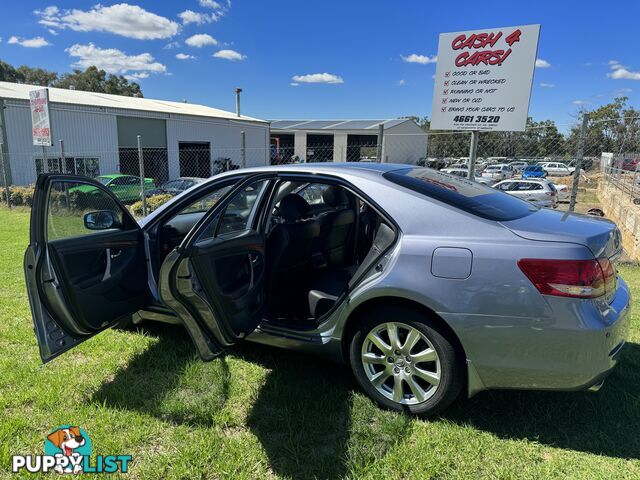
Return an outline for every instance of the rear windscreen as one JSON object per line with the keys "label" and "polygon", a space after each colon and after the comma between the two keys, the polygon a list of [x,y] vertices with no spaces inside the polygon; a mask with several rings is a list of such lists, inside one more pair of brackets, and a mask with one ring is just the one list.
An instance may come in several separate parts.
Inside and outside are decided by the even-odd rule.
{"label": "rear windscreen", "polygon": [[384,178],[396,184],[483,218],[498,221],[508,221],[524,217],[538,210],[535,206],[530,203],[476,182],[446,174],[439,171],[427,168],[407,168],[384,173]]}

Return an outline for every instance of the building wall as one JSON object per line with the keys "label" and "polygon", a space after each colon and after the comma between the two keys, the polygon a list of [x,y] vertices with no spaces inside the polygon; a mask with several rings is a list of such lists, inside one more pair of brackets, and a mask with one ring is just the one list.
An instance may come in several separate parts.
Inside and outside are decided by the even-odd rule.
{"label": "building wall", "polygon": [[[246,166],[267,165],[269,157],[269,124],[234,121],[220,119],[119,109],[113,109],[52,103],[50,109],[55,145],[47,148],[47,157],[60,157],[59,139],[63,139],[66,156],[98,158],[101,173],[113,173],[119,171],[117,116],[166,119],[166,134],[169,163],[169,177],[174,178],[179,175],[178,141],[211,142],[211,161],[219,157],[230,158],[235,164],[240,164],[241,131],[246,131]],[[42,147],[32,146],[30,109],[28,101],[10,99],[5,101],[5,116],[7,136],[7,148],[11,170],[12,183],[21,185],[34,183],[36,179],[35,158],[42,158]]]}
{"label": "building wall", "polygon": [[382,158],[384,163],[399,163],[414,164],[421,158],[427,156],[427,146],[428,136],[421,128],[412,122],[406,122],[384,131]]}

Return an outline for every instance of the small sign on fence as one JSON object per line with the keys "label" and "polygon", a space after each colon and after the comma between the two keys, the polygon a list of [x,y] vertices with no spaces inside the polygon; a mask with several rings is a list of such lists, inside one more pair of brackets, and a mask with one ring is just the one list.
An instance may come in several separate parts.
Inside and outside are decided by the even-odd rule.
{"label": "small sign on fence", "polygon": [[33,90],[29,92],[30,102],[30,106],[32,121],[32,129],[33,145],[38,146],[52,146],[52,138],[50,117],[49,108],[49,93],[46,87],[41,89]]}
{"label": "small sign on fence", "polygon": [[431,129],[442,130],[504,131],[525,131],[533,75],[535,66],[540,25],[519,26],[440,34],[433,99]]}

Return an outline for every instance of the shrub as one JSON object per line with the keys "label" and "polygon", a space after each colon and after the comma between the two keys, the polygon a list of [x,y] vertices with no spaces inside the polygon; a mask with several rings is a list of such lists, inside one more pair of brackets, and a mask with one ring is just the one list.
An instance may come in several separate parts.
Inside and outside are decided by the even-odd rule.
{"label": "shrub", "polygon": [[[31,206],[33,202],[34,185],[22,186],[13,185],[9,187],[10,193],[11,204],[15,206]],[[6,201],[6,192],[4,188],[1,188],[0,197],[4,203]]]}
{"label": "shrub", "polygon": [[[154,211],[169,200],[173,198],[173,195],[163,194],[153,195],[147,198],[146,202],[147,204],[147,214]],[[129,206],[130,210],[134,216],[139,217],[143,217],[143,210],[142,201],[138,201]]]}

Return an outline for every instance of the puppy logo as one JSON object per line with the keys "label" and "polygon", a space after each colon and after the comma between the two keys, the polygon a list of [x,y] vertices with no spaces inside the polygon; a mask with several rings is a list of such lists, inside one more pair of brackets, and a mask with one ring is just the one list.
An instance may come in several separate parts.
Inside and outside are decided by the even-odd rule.
{"label": "puppy logo", "polygon": [[58,459],[55,469],[58,473],[71,473],[75,474],[83,472],[83,457],[91,455],[91,442],[84,430],[77,426],[66,425],[59,427],[51,432],[47,437],[45,444],[45,454],[52,455]]}

